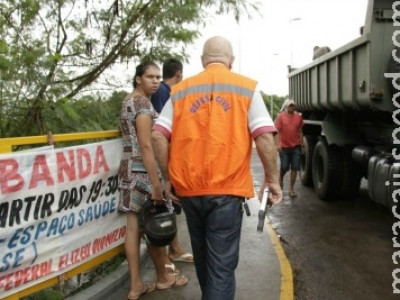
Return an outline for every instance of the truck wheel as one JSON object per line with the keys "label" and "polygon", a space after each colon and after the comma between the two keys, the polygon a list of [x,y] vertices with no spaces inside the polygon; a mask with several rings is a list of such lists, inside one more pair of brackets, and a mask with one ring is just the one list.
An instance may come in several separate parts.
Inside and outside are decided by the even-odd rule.
{"label": "truck wheel", "polygon": [[312,160],[314,149],[316,142],[316,141],[315,137],[308,135],[307,135],[303,137],[303,144],[304,146],[301,159],[300,174],[300,179],[303,185],[306,186],[312,187],[313,185],[312,172]]}
{"label": "truck wheel", "polygon": [[360,169],[352,159],[351,154],[351,150],[344,148],[342,150],[342,155],[343,171],[341,177],[341,183],[340,187],[338,191],[338,196],[343,199],[352,199],[356,198],[359,192],[362,177],[362,173]]}
{"label": "truck wheel", "polygon": [[317,142],[314,152],[312,163],[312,176],[313,180],[314,188],[318,197],[323,200],[328,200],[332,199],[335,195],[335,190],[337,187],[339,179],[341,166],[340,160],[341,154],[340,149],[335,146],[328,146],[324,139]]}

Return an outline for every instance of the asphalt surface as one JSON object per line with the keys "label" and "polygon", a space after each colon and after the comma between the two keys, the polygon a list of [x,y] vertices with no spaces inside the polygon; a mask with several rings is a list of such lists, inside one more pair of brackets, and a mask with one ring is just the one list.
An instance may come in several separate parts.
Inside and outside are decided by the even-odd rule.
{"label": "asphalt surface", "polygon": [[358,198],[350,201],[338,199],[332,202],[325,202],[318,199],[312,189],[304,187],[298,183],[297,187],[298,197],[293,199],[284,196],[284,202],[269,215],[272,223],[281,237],[282,244],[293,268],[296,300],[318,300],[322,299],[335,300],[380,300],[399,299],[400,295],[394,295],[392,289],[392,271],[396,267],[392,261],[393,248],[392,243],[393,234],[391,229],[394,221],[390,210],[374,203],[368,198],[365,182]]}

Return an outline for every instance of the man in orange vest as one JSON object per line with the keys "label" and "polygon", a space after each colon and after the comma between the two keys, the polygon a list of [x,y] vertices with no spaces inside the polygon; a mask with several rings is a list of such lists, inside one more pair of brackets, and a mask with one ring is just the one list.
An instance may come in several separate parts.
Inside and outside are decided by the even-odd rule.
{"label": "man in orange vest", "polygon": [[251,173],[250,162],[252,151],[252,138],[255,142],[256,149],[264,168],[265,180],[259,194],[267,187],[270,191],[269,204],[278,204],[282,199],[282,192],[279,182],[279,174],[277,164],[277,152],[272,135],[277,131],[258,90],[256,81],[230,71],[234,58],[230,42],[221,36],[209,38],[204,45],[201,59],[204,69],[201,73],[186,79],[172,87],[170,100],[165,105],[153,128],[153,142],[155,154],[166,182],[165,193],[174,201],[179,201],[177,197],[170,192],[173,186],[185,212],[193,251],[196,270],[204,300],[234,299],[236,282],[235,275],[238,260],[242,215],[242,204],[246,198],[254,197],[254,190]]}

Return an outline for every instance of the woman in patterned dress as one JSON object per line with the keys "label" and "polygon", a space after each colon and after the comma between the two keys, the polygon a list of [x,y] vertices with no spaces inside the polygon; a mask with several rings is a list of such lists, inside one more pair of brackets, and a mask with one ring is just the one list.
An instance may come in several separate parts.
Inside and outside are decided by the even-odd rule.
{"label": "woman in patterned dress", "polygon": [[144,294],[159,289],[164,289],[182,286],[188,281],[185,276],[177,274],[169,274],[165,268],[166,254],[165,249],[148,244],[147,249],[154,263],[157,275],[157,283],[144,283],[140,276],[140,233],[138,215],[144,202],[152,200],[158,202],[164,202],[161,178],[154,156],[151,140],[151,131],[153,123],[157,115],[149,99],[152,94],[156,92],[159,87],[161,75],[159,67],[154,62],[146,62],[137,66],[134,78],[134,90],[124,100],[122,106],[120,120],[123,144],[123,152],[120,164],[119,175],[119,182],[120,193],[119,210],[127,214],[127,231],[125,243],[125,250],[129,267],[131,288],[127,299],[137,299]]}

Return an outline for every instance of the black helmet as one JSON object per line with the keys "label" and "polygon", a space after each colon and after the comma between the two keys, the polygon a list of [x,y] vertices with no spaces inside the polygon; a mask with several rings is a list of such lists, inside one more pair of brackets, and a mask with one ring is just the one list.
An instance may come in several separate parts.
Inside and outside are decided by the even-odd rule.
{"label": "black helmet", "polygon": [[169,212],[167,207],[164,205],[155,205],[152,200],[147,200],[143,206],[140,213],[140,221],[144,236],[147,242],[155,246],[162,247],[167,245],[171,243],[175,236],[177,231],[176,220],[175,214],[173,212]]}

